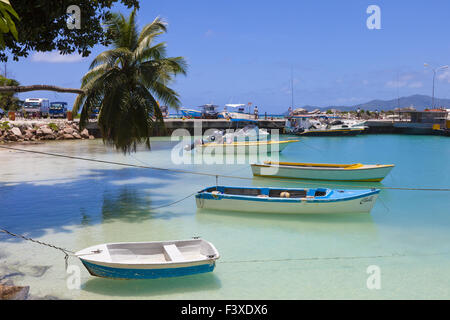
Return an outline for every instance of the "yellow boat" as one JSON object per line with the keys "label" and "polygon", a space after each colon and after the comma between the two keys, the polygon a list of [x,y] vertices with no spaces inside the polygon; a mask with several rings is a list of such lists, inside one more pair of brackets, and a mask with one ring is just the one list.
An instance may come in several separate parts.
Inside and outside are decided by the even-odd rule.
{"label": "yellow boat", "polygon": [[356,164],[336,164],[314,163],[273,162],[267,161],[262,164],[251,164],[253,175],[257,176],[289,178],[301,179],[322,180],[357,181],[382,181],[395,165],[387,165],[375,164],[375,165],[355,163]]}

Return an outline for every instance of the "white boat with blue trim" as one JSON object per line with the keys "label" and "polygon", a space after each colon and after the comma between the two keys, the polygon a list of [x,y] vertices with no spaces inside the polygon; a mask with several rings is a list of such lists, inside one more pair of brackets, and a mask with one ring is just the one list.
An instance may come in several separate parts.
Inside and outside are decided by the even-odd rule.
{"label": "white boat with blue trim", "polygon": [[301,179],[322,180],[353,181],[366,181],[377,182],[381,181],[387,176],[394,166],[391,164],[362,164],[358,163],[350,164],[337,164],[315,163],[276,162],[272,161],[266,161],[262,164],[251,164],[252,171],[254,176]]}
{"label": "white boat with blue trim", "polygon": [[380,189],[352,190],[336,190],[325,188],[308,188],[300,189],[296,188],[246,187],[215,186],[199,191],[196,195],[196,203],[198,208],[205,209],[247,212],[270,213],[297,214],[329,214],[362,213],[370,212],[379,194]]}
{"label": "white boat with blue trim", "polygon": [[213,271],[215,267],[215,262],[220,256],[213,244],[202,239],[191,239],[187,240],[162,241],[152,242],[134,242],[101,244],[84,249],[75,253],[87,269],[91,275],[101,277],[117,279],[151,279],[183,276],[204,273]]}

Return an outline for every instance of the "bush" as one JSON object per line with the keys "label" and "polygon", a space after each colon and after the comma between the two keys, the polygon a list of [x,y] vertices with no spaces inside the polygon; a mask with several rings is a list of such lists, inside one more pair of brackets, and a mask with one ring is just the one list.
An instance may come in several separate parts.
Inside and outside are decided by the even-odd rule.
{"label": "bush", "polygon": [[0,129],[3,130],[7,130],[11,129],[11,128],[8,121],[3,121],[5,122],[0,123]]}
{"label": "bush", "polygon": [[59,131],[59,129],[58,125],[57,125],[54,123],[50,123],[49,122],[48,127],[54,131]]}

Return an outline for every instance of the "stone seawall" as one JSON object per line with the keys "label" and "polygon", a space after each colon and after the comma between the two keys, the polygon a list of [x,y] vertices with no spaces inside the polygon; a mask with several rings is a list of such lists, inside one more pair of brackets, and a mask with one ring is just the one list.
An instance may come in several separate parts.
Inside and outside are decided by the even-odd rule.
{"label": "stone seawall", "polygon": [[92,139],[95,137],[86,129],[80,130],[77,122],[69,121],[56,121],[52,122],[34,121],[16,121],[12,122],[6,121],[0,121],[0,142],[20,142],[29,141],[52,140]]}

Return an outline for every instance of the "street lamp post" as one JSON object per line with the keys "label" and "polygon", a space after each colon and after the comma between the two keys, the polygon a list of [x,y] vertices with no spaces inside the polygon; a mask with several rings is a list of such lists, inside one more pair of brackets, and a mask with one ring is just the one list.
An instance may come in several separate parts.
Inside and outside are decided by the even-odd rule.
{"label": "street lamp post", "polygon": [[448,67],[448,65],[442,66],[438,68],[431,68],[429,64],[425,63],[424,64],[425,67],[430,67],[433,71],[433,78],[432,95],[432,108],[434,108],[434,101],[435,83],[435,77],[437,72],[441,70],[447,69]]}

